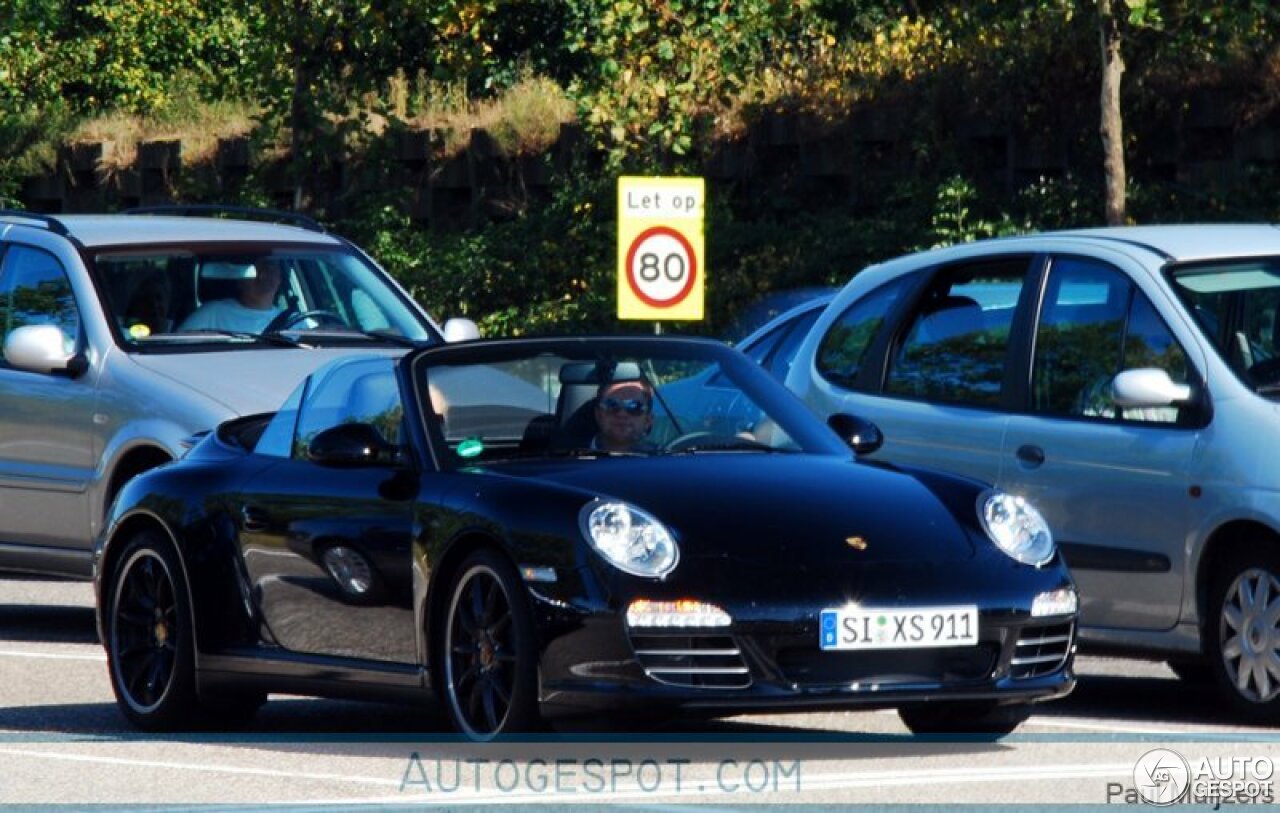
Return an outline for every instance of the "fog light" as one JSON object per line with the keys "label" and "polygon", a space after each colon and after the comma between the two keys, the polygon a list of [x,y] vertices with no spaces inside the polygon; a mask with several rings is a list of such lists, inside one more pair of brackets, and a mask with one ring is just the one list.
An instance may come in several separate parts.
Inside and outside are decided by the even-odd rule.
{"label": "fog light", "polygon": [[1033,617],[1072,615],[1078,611],[1078,598],[1074,588],[1066,587],[1052,591],[1041,593],[1036,596],[1033,602],[1031,613]]}
{"label": "fog light", "polygon": [[686,599],[671,601],[654,601],[643,599],[637,599],[631,603],[627,610],[626,616],[628,625],[632,627],[725,627],[732,623],[731,617],[723,610],[715,605],[694,600]]}

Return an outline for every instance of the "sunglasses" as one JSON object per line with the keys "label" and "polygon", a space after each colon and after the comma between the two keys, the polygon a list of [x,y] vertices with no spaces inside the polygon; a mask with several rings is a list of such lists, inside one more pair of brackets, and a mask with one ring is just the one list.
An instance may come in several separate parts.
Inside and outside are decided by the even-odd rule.
{"label": "sunglasses", "polygon": [[600,400],[599,405],[603,410],[611,414],[619,414],[624,412],[631,416],[641,416],[647,414],[650,410],[650,405],[647,401],[636,399],[619,399],[611,397],[607,397]]}

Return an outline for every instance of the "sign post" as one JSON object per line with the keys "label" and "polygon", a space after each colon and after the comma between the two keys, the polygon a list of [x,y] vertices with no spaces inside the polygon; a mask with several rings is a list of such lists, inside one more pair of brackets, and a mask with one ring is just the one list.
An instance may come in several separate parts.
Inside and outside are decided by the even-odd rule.
{"label": "sign post", "polygon": [[662,320],[701,320],[704,314],[704,286],[706,271],[704,262],[703,227],[705,204],[705,181],[699,178],[621,177],[618,186],[618,318],[623,319]]}

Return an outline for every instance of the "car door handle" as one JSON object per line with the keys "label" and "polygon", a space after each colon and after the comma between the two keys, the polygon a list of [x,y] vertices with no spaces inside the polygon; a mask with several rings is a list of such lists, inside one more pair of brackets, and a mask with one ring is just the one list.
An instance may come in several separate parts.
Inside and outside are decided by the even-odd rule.
{"label": "car door handle", "polygon": [[268,523],[267,515],[260,510],[249,506],[243,506],[241,510],[242,524],[243,531],[256,532],[266,530]]}
{"label": "car door handle", "polygon": [[1045,454],[1042,448],[1038,446],[1030,444],[1026,444],[1019,447],[1016,452],[1016,456],[1018,460],[1032,467],[1037,467],[1041,465],[1045,462]]}

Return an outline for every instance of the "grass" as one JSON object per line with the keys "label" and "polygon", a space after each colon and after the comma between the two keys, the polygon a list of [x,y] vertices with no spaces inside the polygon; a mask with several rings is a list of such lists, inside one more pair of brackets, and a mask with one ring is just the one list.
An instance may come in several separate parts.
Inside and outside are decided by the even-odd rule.
{"label": "grass", "polygon": [[[473,128],[488,131],[504,155],[512,156],[542,152],[557,141],[561,125],[575,120],[575,107],[556,83],[543,77],[527,76],[494,99],[469,100],[460,86],[420,80],[411,82],[402,77],[392,80],[384,97],[361,100],[372,136],[384,130],[391,116],[414,128],[439,130],[443,136],[440,147],[443,159],[465,150]],[[135,164],[139,143],[161,140],[181,140],[183,162],[194,165],[214,159],[219,139],[249,135],[257,125],[258,108],[247,102],[205,102],[177,90],[167,105],[154,115],[144,117],[119,112],[102,115],[77,124],[67,139],[68,143],[110,142],[113,148],[104,154],[99,170],[111,175]]]}
{"label": "grass", "polygon": [[575,121],[576,107],[556,82],[544,77],[527,75],[492,100],[470,100],[459,84],[445,84],[421,79],[411,82],[402,76],[392,80],[387,96],[391,113],[413,127],[438,130],[443,134],[442,157],[449,157],[465,149],[472,129],[483,129],[491,135],[504,155],[512,156],[542,152],[558,140],[561,125]]}
{"label": "grass", "polygon": [[248,135],[256,125],[255,117],[258,111],[254,105],[244,102],[214,102],[186,104],[164,111],[154,116],[144,117],[121,113],[111,113],[81,122],[67,138],[70,143],[110,142],[114,148],[104,155],[99,170],[110,175],[131,166],[136,161],[138,145],[143,142],[163,140],[181,140],[183,161],[192,165],[207,162],[214,158],[219,140]]}

